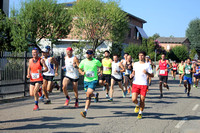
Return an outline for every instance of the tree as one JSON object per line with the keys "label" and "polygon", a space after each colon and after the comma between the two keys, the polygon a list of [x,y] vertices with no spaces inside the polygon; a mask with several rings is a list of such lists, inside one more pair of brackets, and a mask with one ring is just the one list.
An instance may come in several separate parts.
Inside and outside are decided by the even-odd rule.
{"label": "tree", "polygon": [[[12,22],[13,22],[12,29],[12,45],[15,46],[17,51],[23,51],[27,50],[28,46],[28,44],[39,44],[40,40],[45,38],[50,40],[53,44],[54,43],[58,40],[56,39],[64,38],[68,35],[70,31],[71,23],[72,19],[67,9],[64,8],[64,5],[60,4],[57,4],[55,0],[30,0],[27,2],[23,2],[18,14],[13,14],[11,18]],[[14,9],[13,12],[15,12]]]}
{"label": "tree", "polygon": [[9,20],[4,13],[0,10],[0,45],[1,43],[0,47],[0,51],[10,51],[14,50],[14,48],[11,44],[11,40],[10,29],[11,31],[10,26],[10,22]]}
{"label": "tree", "polygon": [[183,59],[183,61],[187,59],[189,55],[189,54],[188,50],[186,46],[177,46],[173,47],[171,51],[168,53],[168,57],[173,60],[176,60],[178,62],[182,61]]}
{"label": "tree", "polygon": [[197,49],[196,50],[200,58],[200,19],[198,18],[195,19],[190,22],[188,27],[186,31],[186,36],[189,40],[191,43],[191,48]]}
{"label": "tree", "polygon": [[115,1],[109,1],[105,3],[101,0],[79,0],[72,8],[72,9],[73,18],[75,18],[72,23],[73,24],[73,28],[74,36],[84,40],[88,41],[88,44],[91,44],[93,50],[94,50],[106,40],[115,42],[119,42],[123,41],[124,38],[127,33],[128,25],[128,21],[127,14],[123,11],[120,9],[119,4]]}
{"label": "tree", "polygon": [[157,33],[156,33],[152,36],[153,40],[155,40],[161,36]]}

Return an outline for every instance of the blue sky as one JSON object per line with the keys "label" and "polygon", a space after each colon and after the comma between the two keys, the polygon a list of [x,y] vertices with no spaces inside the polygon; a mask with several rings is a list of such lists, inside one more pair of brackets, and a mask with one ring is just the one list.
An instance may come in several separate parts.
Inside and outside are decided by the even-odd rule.
{"label": "blue sky", "polygon": [[[147,22],[148,23],[144,24],[144,29],[148,36],[152,36],[153,34],[157,33],[161,36],[166,37],[168,37],[172,35],[175,37],[185,37],[185,32],[188,27],[189,22],[194,19],[196,18],[200,18],[200,10],[199,6],[200,4],[200,0],[121,0],[120,5],[121,8],[127,12],[134,15],[147,21]],[[16,9],[20,7],[20,2],[25,0],[10,0],[10,7],[11,9],[14,5]],[[75,0],[56,0],[59,2],[57,3],[70,2]],[[106,1],[108,0],[103,0]]]}

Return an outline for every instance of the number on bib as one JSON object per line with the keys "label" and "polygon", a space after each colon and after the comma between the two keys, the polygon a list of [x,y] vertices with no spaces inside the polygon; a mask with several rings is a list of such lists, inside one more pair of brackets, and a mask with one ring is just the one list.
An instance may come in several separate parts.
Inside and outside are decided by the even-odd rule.
{"label": "number on bib", "polygon": [[186,74],[190,74],[190,71],[188,70],[186,70]]}
{"label": "number on bib", "polygon": [[108,71],[110,69],[107,67],[103,67],[103,71]]}
{"label": "number on bib", "polygon": [[67,72],[72,73],[74,72],[74,69],[73,68],[69,68],[68,67]]}
{"label": "number on bib", "polygon": [[32,73],[31,75],[32,79],[38,79],[39,77],[39,73]]}
{"label": "number on bib", "polygon": [[160,74],[165,74],[165,70],[160,70]]}
{"label": "number on bib", "polygon": [[94,71],[87,71],[86,73],[86,77],[94,77]]}

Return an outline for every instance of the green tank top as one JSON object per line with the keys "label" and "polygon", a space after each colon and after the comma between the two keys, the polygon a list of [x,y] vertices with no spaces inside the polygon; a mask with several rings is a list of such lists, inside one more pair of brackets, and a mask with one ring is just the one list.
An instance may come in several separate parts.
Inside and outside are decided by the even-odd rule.
{"label": "green tank top", "polygon": [[187,65],[186,63],[185,68],[185,76],[191,78],[192,78],[192,72],[189,72],[189,70],[192,70],[192,65]]}
{"label": "green tank top", "polygon": [[179,74],[183,74],[183,69],[184,65],[180,65],[182,66],[179,66]]}
{"label": "green tank top", "polygon": [[111,68],[112,62],[111,64],[112,59],[109,58],[109,59],[104,58],[102,61],[103,69],[103,74],[111,74]]}

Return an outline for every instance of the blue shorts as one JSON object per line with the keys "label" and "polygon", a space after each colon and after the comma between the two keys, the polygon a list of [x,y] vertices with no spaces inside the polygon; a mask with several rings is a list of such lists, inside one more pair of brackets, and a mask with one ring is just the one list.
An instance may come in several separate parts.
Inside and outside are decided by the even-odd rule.
{"label": "blue shorts", "polygon": [[123,72],[122,75],[125,76],[125,72]]}
{"label": "blue shorts", "polygon": [[188,82],[188,84],[192,84],[192,78],[191,78],[184,76],[183,80]]}
{"label": "blue shorts", "polygon": [[88,88],[90,88],[94,90],[95,90],[95,88],[98,82],[98,80],[93,80],[95,81],[89,81],[91,82],[84,81],[84,88],[86,92]]}

